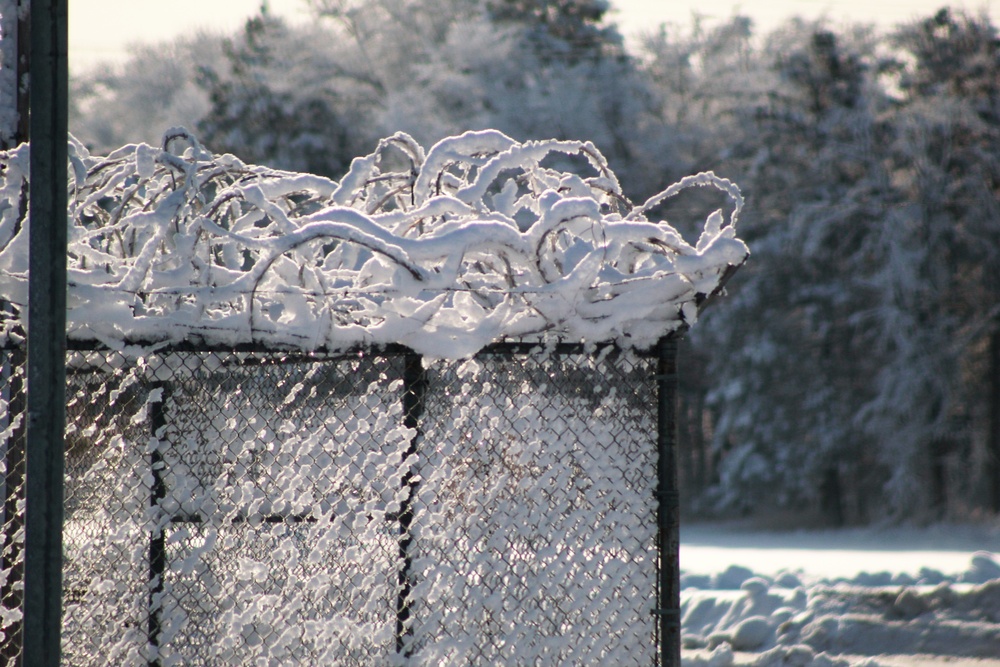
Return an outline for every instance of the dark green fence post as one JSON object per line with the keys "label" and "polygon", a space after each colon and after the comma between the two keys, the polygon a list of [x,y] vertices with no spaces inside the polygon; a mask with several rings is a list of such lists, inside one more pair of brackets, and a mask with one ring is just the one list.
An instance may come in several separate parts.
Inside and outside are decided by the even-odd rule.
{"label": "dark green fence post", "polygon": [[659,643],[659,664],[663,667],[681,667],[680,595],[679,574],[679,507],[677,457],[677,389],[678,385],[677,364],[677,337],[668,336],[661,339],[658,344],[657,387],[658,400],[657,415],[657,435],[658,463],[657,467],[658,529],[659,576],[656,614]]}
{"label": "dark green fence post", "polygon": [[24,633],[23,664],[33,667],[56,667],[60,664],[62,600],[62,545],[65,400],[67,193],[67,0],[33,0],[30,7],[30,169],[29,314],[27,338],[27,433],[25,545]]}
{"label": "dark green fence post", "polygon": [[[166,570],[166,531],[169,520],[163,514],[161,504],[166,495],[166,485],[163,478],[165,463],[162,450],[167,423],[165,405],[168,398],[169,385],[165,382],[158,381],[151,384],[151,392],[159,392],[158,400],[149,399],[150,436],[156,442],[150,454],[150,467],[152,482],[150,493],[150,501],[151,516],[155,522],[150,534],[148,551],[149,567],[148,579],[149,583],[148,601],[147,640],[152,650],[158,651],[160,647],[162,597]],[[149,667],[158,667],[161,663],[158,653],[148,660]]]}
{"label": "dark green fence post", "polygon": [[[401,564],[398,576],[398,591],[396,617],[396,653],[409,655],[409,650],[406,646],[405,637],[413,631],[407,626],[411,616],[409,599],[412,588],[411,576],[412,556],[411,552],[412,538],[410,531],[413,519],[413,510],[412,506],[417,484],[414,478],[415,473],[412,468],[404,473],[400,484],[407,490],[399,510],[399,555]],[[413,466],[421,433],[419,421],[423,413],[427,380],[421,356],[413,353],[407,353],[404,357],[403,382],[403,410],[404,426],[415,431],[403,458],[403,462]]]}

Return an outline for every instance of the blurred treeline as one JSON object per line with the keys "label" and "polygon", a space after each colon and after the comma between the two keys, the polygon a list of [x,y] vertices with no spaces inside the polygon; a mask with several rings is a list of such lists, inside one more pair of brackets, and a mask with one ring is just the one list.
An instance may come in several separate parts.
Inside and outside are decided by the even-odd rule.
{"label": "blurred treeline", "polygon": [[[311,0],[314,23],[292,27],[263,9],[239,34],[226,37],[196,35],[167,44],[137,47],[126,63],[73,77],[72,132],[98,152],[139,140],[155,143],[166,128],[184,123],[214,152],[232,152],[246,161],[336,177],[386,135],[403,129],[425,145],[463,130],[495,127],[519,140],[554,137],[592,140],[609,159],[633,200],[641,200],[688,173],[710,169],[739,183],[749,201],[739,225],[753,256],[731,283],[728,296],[709,308],[682,345],[681,473],[686,510],[705,515],[792,510],[835,524],[893,520],[967,519],[1000,512],[1000,36],[988,18],[947,9],[891,30],[794,20],[763,34],[745,17],[664,26],[627,45],[612,23],[605,0]],[[718,201],[699,200],[687,195],[659,213],[689,235]]]}

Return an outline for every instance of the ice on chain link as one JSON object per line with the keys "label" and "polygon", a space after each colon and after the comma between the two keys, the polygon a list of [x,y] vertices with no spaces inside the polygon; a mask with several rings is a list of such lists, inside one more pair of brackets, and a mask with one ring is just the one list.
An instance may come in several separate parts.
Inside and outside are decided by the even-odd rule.
{"label": "ice on chain link", "polygon": [[[497,131],[470,132],[442,140],[427,151],[402,132],[382,140],[372,155],[356,158],[341,181],[247,165],[231,155],[212,155],[182,128],[167,132],[161,150],[143,144],[126,146],[106,156],[91,156],[79,142],[71,141],[68,330],[71,339],[98,340],[113,346],[199,340],[209,344],[257,343],[297,349],[337,349],[398,343],[431,357],[466,358],[493,341],[543,339],[614,343],[640,349],[697,317],[698,306],[748,254],[734,231],[743,200],[735,184],[707,172],[688,177],[640,205],[631,205],[601,153],[589,142],[555,140],[519,143]],[[18,204],[28,179],[28,149],[24,146],[0,155],[0,272],[0,297],[13,307],[0,315],[0,340],[20,338],[27,304],[27,225]],[[692,246],[669,224],[647,220],[646,214],[663,200],[695,185],[719,188],[733,200],[728,219],[719,210],[707,216],[701,236]]]}

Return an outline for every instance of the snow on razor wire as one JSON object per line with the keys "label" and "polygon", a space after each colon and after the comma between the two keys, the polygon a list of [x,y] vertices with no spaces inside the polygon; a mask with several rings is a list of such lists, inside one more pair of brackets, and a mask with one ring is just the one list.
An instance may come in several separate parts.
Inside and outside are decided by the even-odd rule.
{"label": "snow on razor wire", "polygon": [[[697,318],[698,308],[748,256],[734,229],[743,201],[736,185],[709,172],[688,177],[638,206],[631,205],[601,153],[589,142],[556,140],[519,143],[495,130],[472,132],[442,140],[427,151],[402,132],[382,140],[372,154],[355,159],[341,181],[244,164],[232,155],[212,155],[187,130],[168,130],[161,149],[142,144],[125,146],[106,156],[93,156],[76,140],[70,142],[68,335],[73,339],[96,340],[112,346],[192,340],[225,345],[252,343],[309,350],[399,343],[431,357],[465,358],[493,341],[512,340],[614,341],[625,347],[642,348]],[[4,314],[0,336],[7,341],[21,337],[27,312],[27,217],[22,209],[28,180],[28,146],[0,154],[0,298],[13,306]],[[669,224],[647,220],[647,213],[664,200],[692,186],[718,187],[733,201],[727,221],[721,210],[708,214],[700,239],[692,246]]]}

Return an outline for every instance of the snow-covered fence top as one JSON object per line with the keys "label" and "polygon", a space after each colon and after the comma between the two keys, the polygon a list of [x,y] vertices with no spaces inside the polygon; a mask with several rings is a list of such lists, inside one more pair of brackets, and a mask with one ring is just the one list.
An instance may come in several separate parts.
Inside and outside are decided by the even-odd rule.
{"label": "snow-covered fence top", "polygon": [[[467,357],[493,341],[512,340],[611,342],[640,349],[697,318],[698,308],[747,257],[747,247],[734,234],[742,200],[737,186],[708,172],[688,177],[637,207],[629,203],[602,155],[590,143],[573,141],[517,142],[496,131],[472,132],[440,141],[427,152],[402,132],[382,141],[373,154],[356,159],[341,181],[247,165],[231,155],[212,155],[184,130],[168,131],[161,150],[144,144],[126,146],[105,157],[92,156],[78,142],[70,141],[68,336],[113,346],[190,340],[227,345],[250,343],[310,350],[399,343],[431,357]],[[22,206],[29,176],[26,145],[0,155],[0,298],[9,304],[0,315],[0,342],[20,338],[27,313],[28,224]],[[727,221],[720,210],[709,215],[695,246],[666,223],[649,221],[645,215],[661,201],[691,186],[713,186],[726,192],[734,203]]]}

